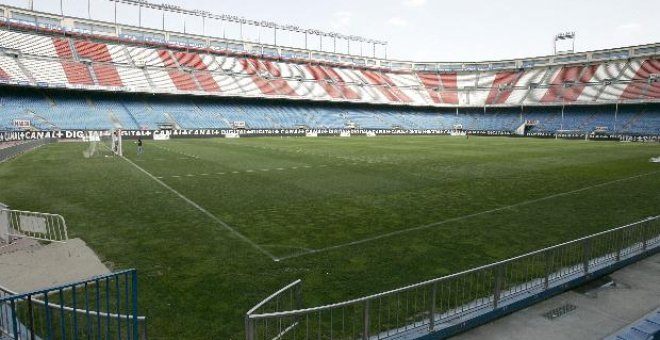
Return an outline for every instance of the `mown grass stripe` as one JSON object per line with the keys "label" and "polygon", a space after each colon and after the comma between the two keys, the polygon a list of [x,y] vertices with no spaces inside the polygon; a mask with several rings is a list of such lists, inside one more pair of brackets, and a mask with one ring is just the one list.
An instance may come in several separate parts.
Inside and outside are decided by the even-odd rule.
{"label": "mown grass stripe", "polygon": [[296,258],[308,255],[331,251],[357,245],[379,240],[411,232],[430,228],[475,217],[539,202],[586,191],[602,187],[621,182],[635,179],[660,173],[659,171],[652,172],[624,178],[593,185],[570,191],[555,194],[506,206],[496,208],[471,214],[456,217],[424,225],[395,231],[371,237],[332,246],[313,250],[309,250],[305,253],[301,253],[280,257],[279,260],[284,260]]}
{"label": "mown grass stripe", "polygon": [[125,157],[121,157],[127,162],[146,175],[161,185],[204,214],[229,231],[237,237],[258,251],[272,259],[274,261],[279,261],[279,259],[269,252],[242,234],[225,222],[198,204],[165,183],[132,161]]}

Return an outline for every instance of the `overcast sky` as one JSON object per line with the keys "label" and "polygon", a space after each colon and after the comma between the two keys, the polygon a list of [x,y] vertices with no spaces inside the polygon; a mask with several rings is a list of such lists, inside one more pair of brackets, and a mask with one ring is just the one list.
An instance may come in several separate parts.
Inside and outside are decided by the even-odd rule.
{"label": "overcast sky", "polygon": [[[660,42],[660,0],[558,0],[548,1],[526,0],[454,0],[328,0],[324,1],[278,0],[153,0],[152,2],[178,5],[188,9],[201,9],[220,14],[230,14],[257,20],[265,20],[389,41],[388,56],[392,59],[420,61],[475,61],[547,55],[552,53],[554,34],[571,30],[577,33],[576,50],[581,51]],[[207,22],[203,28],[200,20],[187,18],[186,31],[227,37],[238,36],[238,28],[216,22]],[[113,20],[113,4],[107,0],[90,0],[92,4],[92,18]],[[64,14],[87,17],[87,0],[64,0]],[[121,5],[119,9],[119,22],[137,25],[138,19],[136,7]],[[268,32],[246,29],[243,34],[247,39],[273,43],[274,37]],[[162,14],[144,11],[142,24],[156,28],[162,27]],[[59,12],[59,0],[33,0],[36,10]],[[183,17],[168,14],[166,29],[183,31]],[[280,34],[278,42],[302,45],[305,38],[292,34]],[[1,3],[25,7],[29,0],[0,0]],[[320,41],[308,41],[310,48],[320,48]],[[335,48],[330,40],[322,42],[326,50]],[[343,53],[347,47],[341,41],[338,50]],[[372,53],[371,48],[364,45],[363,54]],[[350,51],[360,54],[359,48],[354,45]]]}

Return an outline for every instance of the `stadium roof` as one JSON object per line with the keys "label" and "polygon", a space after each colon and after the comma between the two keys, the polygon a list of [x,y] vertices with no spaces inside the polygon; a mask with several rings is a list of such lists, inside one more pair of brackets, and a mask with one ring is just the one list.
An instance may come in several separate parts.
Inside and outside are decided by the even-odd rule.
{"label": "stadium roof", "polygon": [[[172,5],[247,18],[372,38],[389,42],[388,57],[400,60],[433,61],[470,61],[507,59],[552,53],[552,39],[558,32],[577,31],[577,50],[582,51],[643,44],[660,41],[660,24],[654,16],[660,9],[660,2],[652,0],[640,0],[629,4],[614,0],[580,1],[561,0],[550,2],[515,0],[492,1],[484,0],[469,0],[458,2],[419,0],[379,0],[315,2],[312,7],[293,0],[267,1],[263,0],[247,1],[169,0],[164,2]],[[63,0],[65,14],[72,16],[87,17],[86,0]],[[92,17],[102,20],[111,20],[109,0],[90,0],[92,7]],[[32,0],[37,11],[59,12],[59,2],[50,0]],[[137,24],[137,17],[134,8],[125,7],[119,15],[124,24]],[[159,27],[160,14],[144,12],[145,25]],[[173,15],[169,30],[183,30],[183,22]],[[201,24],[190,21],[185,29],[192,33],[201,33]],[[2,0],[0,3],[25,7],[30,0]],[[259,35],[258,30],[245,33]],[[299,38],[282,37],[294,40]]]}

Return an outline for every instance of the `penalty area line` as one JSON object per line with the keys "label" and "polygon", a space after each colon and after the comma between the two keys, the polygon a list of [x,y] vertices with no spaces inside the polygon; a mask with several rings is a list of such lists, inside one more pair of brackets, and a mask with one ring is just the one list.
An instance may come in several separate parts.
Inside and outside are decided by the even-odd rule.
{"label": "penalty area line", "polygon": [[159,179],[138,165],[122,155],[122,158],[127,162],[159,184],[173,193],[193,207],[195,208],[223,227],[237,237],[271,259],[276,262],[280,261],[280,259],[276,257],[271,253],[242,234],[225,222],[198,204],[182,194]]}
{"label": "penalty area line", "polygon": [[366,243],[407,233],[426,229],[479,216],[518,207],[573,194],[582,192],[606,186],[617,183],[631,180],[660,173],[660,170],[638,175],[614,180],[593,185],[565,192],[553,194],[551,195],[517,203],[492,209],[452,218],[445,220],[410,228],[394,231],[371,237],[336,245],[318,249],[313,249],[306,252],[281,257],[277,260],[281,261],[339,249],[347,247]]}

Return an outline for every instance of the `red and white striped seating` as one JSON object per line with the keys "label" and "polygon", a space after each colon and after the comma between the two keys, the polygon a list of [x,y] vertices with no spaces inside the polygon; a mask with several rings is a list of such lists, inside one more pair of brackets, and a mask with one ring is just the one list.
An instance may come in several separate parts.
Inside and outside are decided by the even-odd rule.
{"label": "red and white striped seating", "polygon": [[534,68],[493,71],[432,72],[428,71],[403,71],[324,64],[301,60],[279,60],[237,55],[228,55],[209,50],[185,50],[170,46],[147,47],[124,43],[95,41],[83,36],[72,37],[50,36],[35,33],[0,30],[0,49],[21,52],[15,57],[0,54],[0,81],[8,82],[78,86],[91,86],[95,89],[111,89],[124,88],[131,91],[145,91],[157,93],[202,93],[231,96],[293,98],[315,100],[427,106],[546,105],[569,103],[598,103],[660,100],[660,83],[656,78],[660,71],[660,59],[641,59],[606,61],[587,64],[546,66]]}

